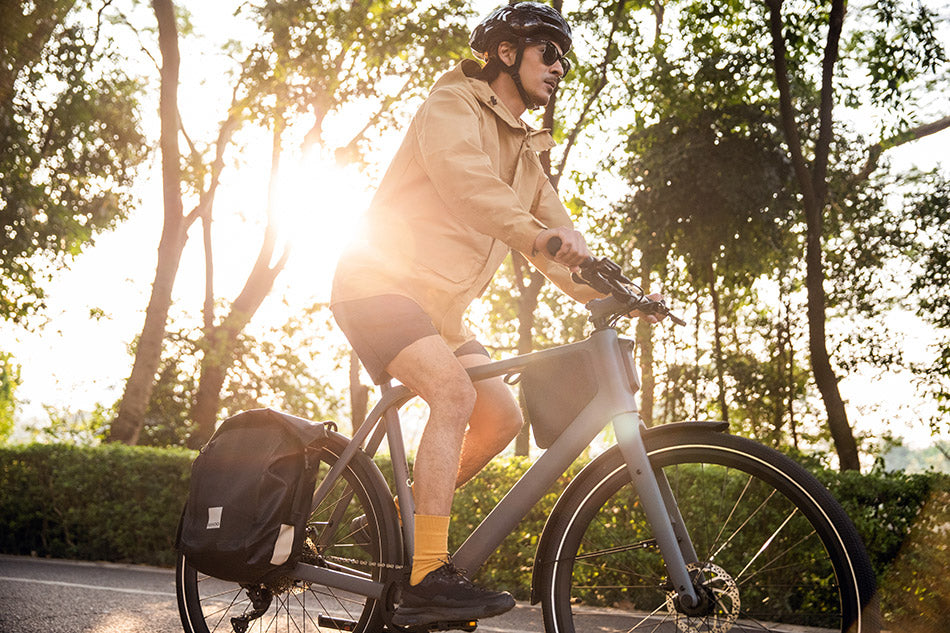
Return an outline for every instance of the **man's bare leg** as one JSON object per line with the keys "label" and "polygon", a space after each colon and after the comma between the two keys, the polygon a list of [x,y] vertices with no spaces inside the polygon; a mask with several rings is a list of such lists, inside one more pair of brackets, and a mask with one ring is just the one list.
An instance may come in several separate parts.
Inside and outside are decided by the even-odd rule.
{"label": "man's bare leg", "polygon": [[510,610],[516,604],[511,594],[484,589],[472,583],[448,563],[448,533],[451,507],[465,430],[476,403],[476,390],[460,362],[439,336],[429,336],[414,342],[402,350],[387,367],[387,372],[429,403],[430,414],[417,451],[413,472],[413,494],[416,508],[414,516],[414,548],[409,584],[402,587],[398,605],[391,619],[395,625],[407,626],[445,619],[490,617]]}
{"label": "man's bare leg", "polygon": [[[509,387],[504,382],[502,376],[473,383],[478,394],[462,447],[460,463],[457,475],[456,487],[461,486],[483,469],[488,462],[503,450],[516,437],[523,425],[523,419],[520,408]],[[465,368],[486,364],[492,361],[487,357],[480,354],[460,356],[459,361]]]}
{"label": "man's bare leg", "polygon": [[388,373],[412,390],[429,405],[430,412],[416,455],[413,471],[413,492],[416,513],[426,515],[449,516],[459,467],[460,454],[466,427],[475,405],[476,391],[462,365],[440,336],[434,335],[417,340],[402,350],[387,367]]}

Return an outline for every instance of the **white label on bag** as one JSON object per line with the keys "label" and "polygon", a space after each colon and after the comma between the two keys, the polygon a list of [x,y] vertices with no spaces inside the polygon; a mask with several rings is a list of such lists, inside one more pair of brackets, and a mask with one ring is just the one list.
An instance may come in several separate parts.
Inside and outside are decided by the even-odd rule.
{"label": "white label on bag", "polygon": [[223,507],[209,507],[208,510],[209,517],[206,529],[215,529],[220,528]]}
{"label": "white label on bag", "polygon": [[286,562],[289,558],[292,552],[294,537],[294,525],[281,524],[279,533],[274,546],[273,555],[270,561],[271,565],[280,565]]}

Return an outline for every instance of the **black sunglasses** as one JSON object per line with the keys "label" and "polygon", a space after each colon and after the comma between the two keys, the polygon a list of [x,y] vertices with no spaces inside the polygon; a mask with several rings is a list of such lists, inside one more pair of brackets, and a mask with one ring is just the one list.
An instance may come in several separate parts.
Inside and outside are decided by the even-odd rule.
{"label": "black sunglasses", "polygon": [[567,75],[571,69],[571,65],[569,61],[565,56],[561,54],[559,50],[555,44],[549,41],[536,41],[530,43],[539,44],[544,44],[544,49],[542,53],[542,60],[546,66],[553,66],[556,62],[560,62],[563,70],[563,75]]}

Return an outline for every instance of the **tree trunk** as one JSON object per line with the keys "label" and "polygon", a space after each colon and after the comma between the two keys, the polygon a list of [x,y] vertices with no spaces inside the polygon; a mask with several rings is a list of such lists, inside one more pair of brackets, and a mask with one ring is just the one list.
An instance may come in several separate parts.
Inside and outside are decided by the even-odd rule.
{"label": "tree trunk", "polygon": [[196,216],[192,214],[185,218],[182,212],[180,153],[178,143],[178,116],[177,95],[180,60],[174,10],[171,0],[153,0],[153,7],[159,27],[159,42],[163,62],[161,72],[160,107],[164,218],[163,229],[158,251],[158,261],[144,325],[137,346],[132,372],[127,382],[117,415],[111,425],[108,441],[133,445],[137,443],[159,365],[172,291],[189,227]]}
{"label": "tree trunk", "polygon": [[290,254],[290,247],[286,245],[277,263],[271,264],[276,249],[277,235],[275,212],[275,197],[277,176],[282,148],[281,138],[285,125],[282,112],[278,111],[274,120],[271,168],[267,212],[268,221],[259,254],[240,294],[233,302],[229,312],[220,325],[206,329],[202,346],[204,350],[197,394],[191,410],[191,420],[197,427],[187,443],[190,447],[197,448],[207,442],[215,430],[217,414],[220,408],[221,392],[228,371],[234,361],[239,336],[270,292],[277,276],[283,269]]}
{"label": "tree trunk", "polygon": [[822,258],[823,218],[827,189],[827,168],[832,135],[833,79],[845,9],[844,0],[832,0],[828,32],[823,62],[819,130],[810,169],[805,159],[791,96],[783,29],[782,0],[766,0],[769,7],[774,69],[779,92],[782,126],[801,193],[806,219],[806,280],[808,307],[810,357],[814,379],[824,402],[830,430],[842,470],[856,470],[860,467],[857,448],[827,349],[826,334],[826,298],[823,285],[824,277]]}
{"label": "tree trunk", "polygon": [[[511,252],[514,274],[518,282],[519,293],[518,300],[518,346],[517,350],[519,355],[530,353],[533,349],[533,330],[540,291],[545,282],[544,276],[525,261],[522,254]],[[530,452],[530,425],[525,423],[515,440],[515,456],[528,456]],[[523,392],[519,388],[519,398],[523,408],[524,402]],[[525,272],[528,272],[528,283],[523,282]]]}
{"label": "tree trunk", "polygon": [[221,324],[205,334],[203,343],[204,355],[202,359],[198,391],[189,416],[197,428],[187,442],[190,448],[198,448],[208,441],[215,430],[217,414],[220,409],[221,393],[227,373],[236,358],[235,351],[238,344],[238,338],[272,288],[274,281],[286,262],[289,251],[285,251],[280,260],[275,266],[255,266],[250,275],[241,294],[234,302],[228,315]]}
{"label": "tree trunk", "polygon": [[700,384],[702,374],[701,367],[701,321],[702,313],[701,294],[697,289],[695,302],[696,308],[696,316],[694,328],[694,347],[695,351],[694,364],[694,375],[692,383],[693,389],[693,406],[692,419],[696,420],[700,419],[700,400],[699,396]]}
{"label": "tree trunk", "polygon": [[190,412],[190,418],[196,425],[196,431],[188,438],[188,447],[195,449],[200,448],[209,440],[215,429],[217,413],[220,407],[220,394],[226,378],[227,370],[233,359],[228,353],[230,346],[223,328],[218,327],[206,334],[204,355],[201,362],[199,384],[195,399]]}
{"label": "tree trunk", "polygon": [[713,306],[713,311],[715,368],[717,376],[719,406],[721,411],[722,421],[729,422],[729,417],[724,376],[724,362],[722,348],[720,296],[716,282],[717,277],[713,263],[709,261],[707,268],[707,273],[709,277],[709,288]]}
{"label": "tree trunk", "polygon": [[[647,426],[651,426],[654,418],[656,380],[655,376],[654,365],[653,325],[642,319],[637,319],[635,334],[638,346],[641,387],[640,392],[640,417]],[[652,248],[646,247],[643,250],[643,258],[641,262],[641,274],[640,285],[644,293],[648,295],[652,293],[652,285],[651,274],[658,260]]]}
{"label": "tree trunk", "polygon": [[794,405],[796,396],[795,381],[795,352],[792,337],[791,307],[790,300],[783,290],[784,320],[784,331],[782,335],[784,340],[784,346],[787,350],[786,369],[787,391],[787,410],[793,447],[798,450],[799,446],[797,424]]}
{"label": "tree trunk", "polygon": [[806,280],[808,304],[809,346],[813,375],[825,405],[830,430],[842,470],[859,470],[860,466],[856,443],[851,429],[827,348],[825,326],[826,322],[824,280],[820,239],[822,219],[821,209],[805,206],[808,219],[808,229],[806,253]]}

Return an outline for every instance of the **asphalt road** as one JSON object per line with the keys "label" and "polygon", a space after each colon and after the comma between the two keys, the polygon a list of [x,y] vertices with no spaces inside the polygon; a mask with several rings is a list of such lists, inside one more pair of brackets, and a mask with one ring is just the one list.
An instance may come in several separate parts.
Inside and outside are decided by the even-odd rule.
{"label": "asphalt road", "polygon": [[[182,631],[177,608],[173,570],[152,567],[0,556],[0,633],[178,633]],[[508,614],[478,623],[478,633],[544,633],[540,608],[520,603]]]}
{"label": "asphalt road", "polygon": [[[173,570],[154,567],[56,560],[0,555],[0,633],[182,633],[178,612]],[[478,622],[477,633],[544,633],[541,608],[519,602],[510,613]],[[588,632],[626,629],[625,619],[606,609],[584,609],[582,619],[574,621],[579,631]],[[678,633],[674,623],[658,619],[650,630],[665,633]],[[785,633],[818,633],[813,629],[784,625],[773,629]],[[737,624],[734,633],[762,631],[761,625],[753,623]]]}

